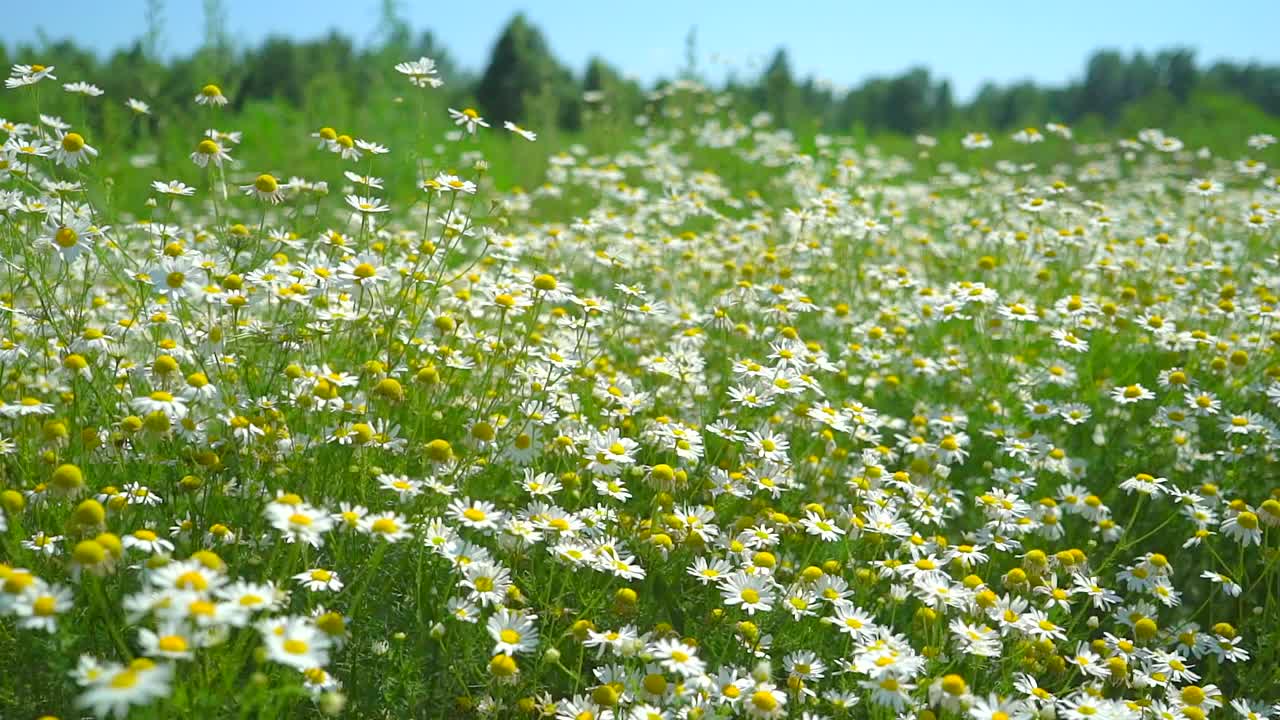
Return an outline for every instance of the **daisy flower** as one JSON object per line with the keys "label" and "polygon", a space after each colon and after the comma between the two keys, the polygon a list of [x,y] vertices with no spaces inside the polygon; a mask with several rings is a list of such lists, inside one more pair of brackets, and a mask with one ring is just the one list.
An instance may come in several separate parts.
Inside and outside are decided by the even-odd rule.
{"label": "daisy flower", "polygon": [[533,618],[525,613],[505,608],[501,608],[487,620],[486,628],[495,645],[491,653],[513,655],[532,652],[536,649],[539,637]]}
{"label": "daisy flower", "polygon": [[275,618],[261,622],[258,627],[267,651],[267,659],[287,665],[301,671],[327,665],[333,642],[327,634],[318,629],[310,618],[291,617],[289,618]]}
{"label": "daisy flower", "polygon": [[212,107],[224,107],[229,101],[223,94],[219,86],[215,84],[207,84],[201,88],[200,92],[195,96],[194,100],[196,104]]}
{"label": "daisy flower", "polygon": [[460,111],[453,108],[448,108],[448,112],[456,125],[464,127],[467,133],[474,134],[478,127],[489,128],[489,124],[472,108],[466,108]]}
{"label": "daisy flower", "polygon": [[510,121],[504,121],[503,128],[522,137],[531,142],[536,141],[537,137],[536,133],[525,129]]}
{"label": "daisy flower", "polygon": [[419,88],[437,88],[442,86],[443,82],[437,75],[436,63],[433,59],[423,56],[417,60],[398,63],[393,67],[396,71],[406,76],[410,83]]}
{"label": "daisy flower", "polygon": [[305,589],[311,592],[338,592],[345,586],[336,572],[322,568],[314,568],[295,574],[292,578]]}
{"label": "daisy flower", "polygon": [[174,665],[167,663],[158,663],[146,658],[137,658],[127,666],[112,664],[95,668],[91,677],[84,682],[85,690],[76,700],[76,706],[87,710],[96,716],[125,718],[133,706],[144,706],[169,694]]}
{"label": "daisy flower", "polygon": [[73,169],[82,163],[87,163],[98,155],[98,150],[87,144],[83,136],[75,132],[68,132],[61,137],[53,153],[53,159],[57,163]]}

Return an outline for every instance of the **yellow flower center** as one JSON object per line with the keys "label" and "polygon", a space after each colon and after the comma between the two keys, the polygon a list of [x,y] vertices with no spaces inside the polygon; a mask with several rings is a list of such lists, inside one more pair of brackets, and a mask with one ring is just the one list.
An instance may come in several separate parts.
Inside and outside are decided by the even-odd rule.
{"label": "yellow flower center", "polygon": [[132,669],[128,669],[114,675],[109,683],[110,687],[114,689],[121,690],[129,689],[133,687],[137,684],[138,678],[137,672]]}
{"label": "yellow flower center", "polygon": [[79,134],[74,132],[70,132],[63,137],[61,143],[63,150],[69,153],[76,153],[80,151],[85,147],[86,143],[83,137]]}
{"label": "yellow flower center", "polygon": [[754,707],[762,712],[772,712],[777,708],[778,702],[771,692],[766,690],[761,690],[754,692],[751,696],[751,702]]}
{"label": "yellow flower center", "polygon": [[211,617],[215,615],[216,611],[216,606],[211,602],[204,600],[198,600],[191,603],[188,607],[188,613],[192,616],[202,616]]}
{"label": "yellow flower center", "polygon": [[180,653],[188,651],[188,643],[183,637],[175,635],[170,635],[159,638],[157,646],[161,651],[172,653]]}
{"label": "yellow flower center", "polygon": [[267,194],[274,193],[278,190],[278,182],[271,174],[262,174],[257,177],[253,185],[257,191]]}
{"label": "yellow flower center", "polygon": [[70,248],[75,246],[79,239],[78,233],[73,229],[64,225],[58,229],[54,236],[54,240],[57,245],[63,248]]}
{"label": "yellow flower center", "polygon": [[204,575],[197,571],[193,570],[180,575],[175,582],[175,588],[180,589],[202,591],[207,589],[208,583]]}
{"label": "yellow flower center", "polygon": [[50,617],[56,614],[56,600],[53,596],[45,595],[41,595],[32,603],[32,611],[34,615],[41,617]]}

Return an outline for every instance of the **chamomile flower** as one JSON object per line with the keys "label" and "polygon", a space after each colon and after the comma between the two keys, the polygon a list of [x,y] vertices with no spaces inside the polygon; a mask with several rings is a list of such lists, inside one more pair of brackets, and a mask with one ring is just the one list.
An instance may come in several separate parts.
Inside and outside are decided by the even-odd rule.
{"label": "chamomile flower", "polygon": [[228,100],[223,94],[219,86],[215,84],[205,84],[194,98],[195,104],[213,107],[222,107],[228,104]]}
{"label": "chamomile flower", "polygon": [[438,72],[435,61],[430,58],[423,56],[417,60],[398,63],[393,67],[396,71],[406,76],[410,83],[419,88],[437,88],[442,86],[443,82],[438,76]]}
{"label": "chamomile flower", "polygon": [[53,153],[53,161],[73,169],[82,163],[87,163],[98,155],[98,151],[87,143],[84,137],[76,132],[68,132],[61,136]]}
{"label": "chamomile flower", "polygon": [[279,204],[283,199],[283,192],[278,180],[271,174],[261,174],[251,184],[241,186],[241,190],[246,194],[269,204]]}
{"label": "chamomile flower", "polygon": [[769,611],[772,607],[775,592],[769,577],[762,575],[749,575],[742,573],[736,573],[725,578],[721,583],[722,600],[726,605],[738,606],[750,616],[759,611]]}
{"label": "chamomile flower", "polygon": [[354,211],[363,215],[369,215],[389,212],[391,208],[381,200],[374,197],[351,194],[344,197],[347,205]]}
{"label": "chamomile flower", "polygon": [[381,513],[368,515],[361,521],[361,529],[373,537],[392,543],[405,539],[410,536],[411,526],[402,515],[389,511]]}
{"label": "chamomile flower", "polygon": [[333,643],[329,636],[318,628],[310,618],[291,617],[270,619],[259,623],[258,628],[267,651],[267,659],[304,671],[316,667],[322,667],[328,663]]}
{"label": "chamomile flower", "polygon": [[302,587],[311,592],[338,592],[345,586],[337,572],[323,568],[313,568],[294,575],[293,579]]}
{"label": "chamomile flower", "polygon": [[510,121],[504,121],[503,128],[531,142],[536,141],[537,137],[536,133],[523,128],[516,124]]}
{"label": "chamomile flower", "polygon": [[696,677],[704,671],[706,666],[704,661],[697,657],[697,649],[678,640],[668,639],[661,639],[652,644],[647,651],[663,668],[671,672],[677,673],[685,677]]}
{"label": "chamomile flower", "polygon": [[501,608],[487,620],[486,628],[494,643],[493,654],[515,655],[529,653],[536,649],[539,637],[537,629],[531,617],[524,613],[513,611],[506,608]]}
{"label": "chamomile flower", "polygon": [[467,133],[474,135],[477,128],[482,127],[487,128],[491,126],[472,108],[466,108],[460,111],[453,108],[448,108],[448,113],[453,120],[455,125],[464,127]]}
{"label": "chamomile flower", "polygon": [[324,534],[333,528],[335,520],[327,513],[304,503],[292,505],[274,503],[267,506],[266,515],[268,520],[274,528],[280,532],[288,543],[301,542],[317,548],[324,544]]}
{"label": "chamomile flower", "polygon": [[74,604],[72,594],[68,588],[37,581],[18,594],[7,610],[16,616],[18,629],[31,630],[52,633],[56,632],[59,617],[71,610]]}
{"label": "chamomile flower", "polygon": [[192,162],[201,168],[205,168],[211,165],[220,169],[224,164],[231,164],[233,161],[230,154],[215,140],[206,138],[199,141],[189,157]]}
{"label": "chamomile flower", "polygon": [[125,718],[130,712],[131,707],[147,705],[169,695],[174,666],[168,663],[158,663],[146,658],[137,658],[125,667],[114,663],[94,668],[81,684],[86,688],[76,700],[76,706],[87,710],[97,717],[114,717]]}

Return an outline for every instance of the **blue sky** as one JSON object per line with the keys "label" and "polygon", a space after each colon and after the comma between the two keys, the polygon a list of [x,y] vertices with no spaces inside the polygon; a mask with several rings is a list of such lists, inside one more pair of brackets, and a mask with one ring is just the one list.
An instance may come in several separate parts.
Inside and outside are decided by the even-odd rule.
{"label": "blue sky", "polygon": [[[798,75],[812,74],[844,87],[920,64],[952,80],[957,96],[967,99],[986,79],[1004,83],[1028,78],[1055,85],[1080,74],[1086,54],[1098,47],[1151,51],[1179,44],[1197,49],[1201,61],[1223,59],[1280,63],[1280,45],[1273,32],[1280,18],[1279,0],[1221,0],[1211,3],[1182,0],[1040,0],[967,2],[818,0],[648,0],[626,3],[603,0],[487,0],[481,4],[443,0],[400,0],[402,12],[416,30],[432,28],[463,66],[481,70],[500,28],[513,13],[522,9],[545,33],[555,53],[579,72],[592,54],[599,54],[642,82],[673,73],[683,64],[685,36],[695,25],[703,70],[716,80],[732,66],[741,77],[757,74],[762,60],[778,45],[786,46]],[[42,3],[22,3],[21,21],[0,25],[0,40],[9,45],[37,41],[39,29],[53,39],[70,38],[104,52],[129,44],[143,32],[145,0],[61,0]],[[337,28],[362,41],[372,37],[378,19],[379,0],[224,0],[229,28],[238,44],[255,44],[272,33],[308,39]],[[183,54],[200,45],[203,31],[203,3],[198,0],[168,0],[165,4],[164,51]]]}

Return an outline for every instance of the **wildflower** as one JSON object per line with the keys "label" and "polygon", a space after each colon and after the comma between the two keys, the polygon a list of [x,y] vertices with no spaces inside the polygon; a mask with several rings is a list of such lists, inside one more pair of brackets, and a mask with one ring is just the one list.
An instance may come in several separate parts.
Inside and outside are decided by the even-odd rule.
{"label": "wildflower", "polygon": [[85,219],[73,217],[58,221],[51,216],[47,225],[48,232],[40,238],[58,257],[63,262],[72,263],[87,251],[93,249],[94,230]]}
{"label": "wildflower", "polygon": [[677,640],[663,639],[653,644],[648,651],[659,664],[667,670],[688,677],[693,677],[702,673],[705,669],[705,663],[696,656],[696,649]]}
{"label": "wildflower", "polygon": [[86,97],[99,97],[105,92],[95,85],[81,81],[80,82],[64,83],[63,88],[67,93],[82,95]]}
{"label": "wildflower", "polygon": [[274,503],[267,506],[266,515],[271,525],[283,534],[286,542],[302,542],[317,548],[324,544],[323,534],[332,529],[334,522],[329,515],[320,510],[305,504],[290,505]]}
{"label": "wildflower", "polygon": [[1110,394],[1113,400],[1122,405],[1135,403],[1141,401],[1154,399],[1155,394],[1138,383],[1126,386],[1113,388]]}
{"label": "wildflower", "polygon": [[284,197],[281,188],[275,177],[269,174],[260,174],[251,185],[241,186],[242,191],[247,195],[253,196],[270,204],[279,204]]}
{"label": "wildflower", "polygon": [[162,181],[152,181],[152,188],[158,193],[165,195],[176,197],[188,197],[195,194],[195,188],[191,187],[180,181],[175,180],[166,182]]}
{"label": "wildflower", "polygon": [[38,64],[16,64],[11,67],[10,75],[5,82],[6,88],[12,89],[28,85],[33,85],[45,79],[57,80],[53,73],[55,66],[46,66]]}
{"label": "wildflower", "polygon": [[42,631],[48,633],[56,633],[58,617],[66,613],[73,607],[72,594],[67,588],[38,581],[33,583],[20,593],[14,601],[9,611],[17,616],[17,626],[22,629]]}
{"label": "wildflower", "polygon": [[473,501],[468,498],[460,498],[452,501],[449,505],[449,513],[457,521],[467,527],[478,530],[493,530],[505,517],[505,513],[497,509],[493,503],[479,500]]}
{"label": "wildflower", "polygon": [[223,94],[219,86],[215,84],[207,84],[201,88],[200,92],[194,98],[195,102],[200,105],[206,105],[212,107],[224,107],[229,101]]}
{"label": "wildflower", "polygon": [[1258,517],[1254,512],[1245,510],[1227,517],[1222,524],[1220,529],[1224,535],[1246,547],[1251,544],[1260,545],[1262,538],[1262,528]]}
{"label": "wildflower", "polygon": [[211,164],[216,167],[221,168],[224,162],[229,164],[233,161],[229,153],[216,141],[207,138],[198,142],[194,151],[190,156],[191,161],[201,168],[207,167]]}
{"label": "wildflower", "polygon": [[301,671],[316,667],[322,667],[328,663],[332,640],[308,618],[291,617],[266,620],[258,624],[258,628],[267,649],[267,656],[270,660],[293,667]]}
{"label": "wildflower", "polygon": [[421,88],[437,88],[443,86],[443,81],[437,77],[436,62],[432,59],[424,56],[415,61],[407,61],[396,64],[394,69],[405,76],[415,86]]}
{"label": "wildflower", "polygon": [[410,526],[402,515],[392,512],[385,512],[366,516],[361,523],[361,527],[366,533],[392,543],[409,537]]}
{"label": "wildflower", "polygon": [[493,653],[498,654],[516,655],[532,652],[538,645],[538,632],[533,623],[533,619],[526,614],[502,608],[489,618],[486,627],[489,634],[495,643]]}
{"label": "wildflower", "polygon": [[166,663],[158,664],[146,658],[137,658],[127,666],[111,664],[95,668],[92,677],[81,683],[86,688],[76,701],[76,706],[86,709],[94,715],[100,717],[126,717],[130,712],[130,707],[146,705],[169,694],[173,666]]}
{"label": "wildflower", "polygon": [[537,137],[536,133],[523,128],[510,121],[504,121],[503,128],[522,137],[531,142],[536,141]]}
{"label": "wildflower", "polygon": [[454,175],[445,173],[441,173],[434,178],[431,182],[431,187],[437,189],[442,192],[447,192],[451,191],[466,194],[474,194],[477,188],[474,182],[469,181],[465,181]]}
{"label": "wildflower", "polygon": [[154,658],[161,658],[173,660],[185,660],[193,657],[193,651],[196,646],[196,641],[189,633],[184,623],[175,619],[163,620],[156,632],[146,628],[140,628],[138,640],[144,655]]}
{"label": "wildflower", "polygon": [[293,579],[299,583],[302,587],[311,592],[337,592],[345,586],[336,572],[322,568],[314,568],[294,575]]}
{"label": "wildflower", "polygon": [[390,211],[390,207],[377,198],[360,196],[352,194],[345,196],[345,202],[355,211],[364,215],[383,213]]}
{"label": "wildflower", "polygon": [[469,134],[475,134],[477,127],[484,127],[488,129],[489,125],[473,108],[466,108],[461,111],[456,110],[453,108],[448,108],[449,114],[454,121],[455,125],[463,126]]}
{"label": "wildflower", "polygon": [[748,716],[755,718],[778,718],[785,715],[787,696],[782,692],[768,683],[762,683],[753,688],[742,704]]}
{"label": "wildflower", "polygon": [[77,132],[68,132],[61,137],[53,154],[54,161],[73,169],[82,163],[86,163],[98,156],[98,151],[86,143],[85,139]]}
{"label": "wildflower", "polygon": [[774,589],[770,586],[767,576],[736,573],[722,580],[721,589],[723,600],[726,605],[738,605],[750,615],[754,615],[757,611],[767,611],[771,609],[774,596]]}

